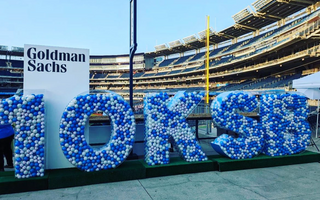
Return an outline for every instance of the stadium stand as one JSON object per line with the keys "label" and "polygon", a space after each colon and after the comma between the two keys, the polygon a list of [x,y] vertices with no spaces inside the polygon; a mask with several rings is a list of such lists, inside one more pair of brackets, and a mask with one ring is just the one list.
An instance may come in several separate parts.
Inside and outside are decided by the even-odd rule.
{"label": "stadium stand", "polygon": [[[196,69],[199,70],[205,69],[205,65],[203,65],[199,67]],[[210,63],[210,65],[214,64],[215,63]]]}
{"label": "stadium stand", "polygon": [[144,73],[145,72],[142,72],[134,74],[134,77],[141,77]]}
{"label": "stadium stand", "polygon": [[164,60],[160,63],[159,63],[158,67],[159,66],[160,67],[164,67],[169,65],[173,63],[177,58],[173,58]]}
{"label": "stadium stand", "polygon": [[108,74],[107,78],[119,78],[119,74]]}
{"label": "stadium stand", "polygon": [[[244,9],[232,16],[236,24],[218,32],[210,31],[209,39],[211,44],[209,55],[209,64],[210,90],[216,92],[236,90],[268,90],[279,88],[286,90],[292,90],[291,86],[292,80],[302,77],[308,71],[316,72],[320,70],[319,32],[320,20],[319,1],[315,0],[302,1],[292,0],[258,0],[252,3],[253,9]],[[153,52],[137,54],[134,59],[134,86],[136,99],[141,99],[145,92],[162,89],[172,92],[183,90],[191,91],[204,89],[204,80],[206,57],[205,46],[206,36],[204,30],[196,34],[179,40],[156,46]],[[128,97],[129,81],[129,55],[96,56],[92,55],[90,59],[90,89],[104,89],[120,91],[123,96]],[[21,59],[23,55],[23,49],[14,47],[10,51],[7,46],[0,46],[0,94],[8,89],[12,92],[22,87],[23,62]]]}
{"label": "stadium stand", "polygon": [[7,67],[7,61],[5,60],[0,60],[0,66],[3,67]]}
{"label": "stadium stand", "polygon": [[94,79],[102,79],[106,78],[107,74],[95,74]]}
{"label": "stadium stand", "polygon": [[130,76],[130,74],[129,73],[125,73],[121,75],[121,78],[129,78]]}
{"label": "stadium stand", "polygon": [[145,77],[151,77],[155,75],[157,73],[146,73],[142,76]]}
{"label": "stadium stand", "polygon": [[193,67],[191,68],[185,68],[187,69],[183,70],[183,73],[187,72],[191,72],[197,69],[199,67]]}
{"label": "stadium stand", "polygon": [[206,52],[202,52],[197,54],[195,56],[189,60],[191,61],[189,62],[194,61],[195,61],[203,57],[204,57],[205,53]]}
{"label": "stadium stand", "polygon": [[189,56],[185,56],[181,57],[175,62],[172,64],[177,65],[183,63],[189,59],[191,57],[195,55],[187,55]]}
{"label": "stadium stand", "polygon": [[165,72],[159,72],[154,76],[162,76],[168,74],[168,71],[163,71]]}
{"label": "stadium stand", "polygon": [[291,86],[293,80],[302,77],[300,73],[297,74],[285,75],[282,77],[278,77],[274,76],[266,77],[256,80],[252,81],[245,81],[239,84],[231,84],[217,89],[217,91],[221,91],[240,90],[248,90],[267,89],[273,89],[287,87]]}
{"label": "stadium stand", "polygon": [[169,73],[167,74],[176,74],[181,73],[182,70],[174,70]]}
{"label": "stadium stand", "polygon": [[15,73],[8,71],[4,70],[0,70],[0,76],[11,77],[21,77],[24,75],[20,72],[21,73],[17,72],[19,73]]}

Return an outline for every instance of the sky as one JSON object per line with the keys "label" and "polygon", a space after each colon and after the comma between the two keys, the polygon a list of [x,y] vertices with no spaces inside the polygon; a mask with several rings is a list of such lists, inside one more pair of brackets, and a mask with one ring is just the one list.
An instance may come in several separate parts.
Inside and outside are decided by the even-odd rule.
{"label": "sky", "polygon": [[[1,16],[2,14],[0,37],[0,45],[22,47],[26,44],[66,47],[82,48],[90,50],[90,55],[112,55],[129,54],[129,31],[130,13],[129,6],[130,0],[26,0],[0,0]],[[255,0],[137,0],[137,39],[138,47],[136,53],[155,51],[155,46],[177,40],[197,33],[206,29],[206,16],[210,15],[210,26],[216,31],[220,31],[234,24],[232,17],[233,15],[251,5]]]}

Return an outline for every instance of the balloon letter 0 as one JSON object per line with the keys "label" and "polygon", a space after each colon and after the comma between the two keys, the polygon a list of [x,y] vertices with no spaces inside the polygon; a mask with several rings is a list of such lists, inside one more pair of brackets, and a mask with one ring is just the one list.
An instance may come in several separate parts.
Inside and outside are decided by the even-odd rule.
{"label": "balloon letter 0", "polygon": [[[70,102],[63,113],[60,125],[60,143],[64,154],[69,161],[80,169],[88,172],[91,171],[98,171],[100,170],[114,168],[121,164],[128,156],[132,148],[134,142],[135,126],[134,114],[127,102],[120,96],[115,93],[108,91],[108,94],[95,94],[79,95]],[[85,131],[85,125],[91,114],[99,110],[108,114],[111,120],[111,126],[112,128],[110,140],[106,145],[99,150],[94,150],[90,147],[85,139],[84,133]]]}

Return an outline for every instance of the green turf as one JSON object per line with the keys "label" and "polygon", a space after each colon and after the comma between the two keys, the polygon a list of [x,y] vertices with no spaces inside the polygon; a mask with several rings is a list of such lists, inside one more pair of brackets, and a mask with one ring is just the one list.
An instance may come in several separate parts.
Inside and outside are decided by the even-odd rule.
{"label": "green turf", "polygon": [[25,179],[18,179],[14,177],[14,172],[1,172],[0,177],[0,194],[7,194],[14,193],[31,191],[42,190],[48,189],[48,175],[46,175],[42,177],[31,178]]}
{"label": "green turf", "polygon": [[223,157],[219,158],[212,158],[214,159],[212,160],[217,162],[219,167],[219,171],[228,171],[235,170],[248,169],[257,168],[270,167],[286,165],[297,164],[305,163],[316,162],[320,161],[320,154],[318,153],[308,151],[304,151],[303,153],[297,154],[292,155],[284,156],[273,157],[265,155],[260,155],[254,158],[250,159],[238,160],[234,160],[227,158]]}
{"label": "green turf", "polygon": [[201,172],[217,170],[212,160],[209,160],[201,162],[189,162],[185,161],[178,157],[176,158],[170,158],[170,163],[165,165],[158,165],[150,166],[143,160],[141,160],[141,162],[145,168],[146,170],[146,178],[162,176],[191,173]]}
{"label": "green turf", "polygon": [[115,169],[105,170],[94,172],[83,172],[76,168],[62,169],[52,170],[48,171],[49,175],[48,184],[49,189],[61,188],[79,186],[93,184],[112,182],[119,181],[140,179],[145,178],[145,169],[139,161],[126,161]]}
{"label": "green turf", "polygon": [[6,171],[4,172],[0,172],[0,181],[1,183],[1,178],[5,177],[6,176],[14,176],[14,171]]}

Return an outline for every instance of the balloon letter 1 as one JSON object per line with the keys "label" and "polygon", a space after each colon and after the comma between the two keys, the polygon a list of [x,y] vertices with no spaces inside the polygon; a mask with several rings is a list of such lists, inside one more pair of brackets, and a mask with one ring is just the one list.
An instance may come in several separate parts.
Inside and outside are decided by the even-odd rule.
{"label": "balloon letter 1", "polygon": [[44,149],[45,145],[45,126],[43,94],[39,94],[37,95],[15,96],[2,100],[0,106],[0,120],[1,124],[15,124],[15,164],[14,162],[15,170],[15,176],[18,178],[26,178],[40,176],[44,176],[44,164],[45,153]]}

